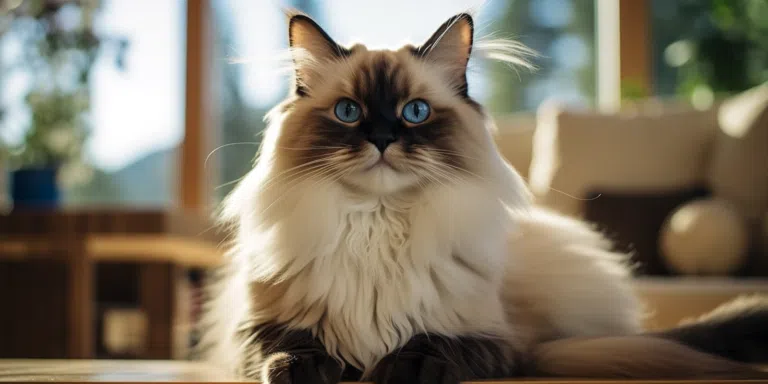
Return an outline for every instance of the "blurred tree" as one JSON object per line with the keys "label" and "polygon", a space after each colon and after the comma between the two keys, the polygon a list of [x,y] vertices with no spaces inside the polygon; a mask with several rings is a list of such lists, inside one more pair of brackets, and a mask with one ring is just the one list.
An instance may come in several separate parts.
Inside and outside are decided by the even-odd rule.
{"label": "blurred tree", "polygon": [[768,0],[684,0],[678,1],[652,0],[652,7],[654,40],[655,44],[656,93],[663,95],[675,93],[704,108],[716,98],[745,90],[768,81]]}
{"label": "blurred tree", "polygon": [[3,1],[0,5],[4,11],[0,14],[0,37],[15,40],[21,48],[21,54],[4,59],[0,64],[5,75],[20,71],[32,77],[31,85],[26,90],[26,102],[31,114],[31,119],[21,142],[7,143],[14,167],[54,167],[59,169],[61,179],[68,184],[78,184],[88,180],[91,171],[84,158],[83,148],[90,131],[86,116],[90,108],[90,80],[91,70],[105,44],[116,44],[115,64],[119,69],[124,68],[124,56],[128,43],[125,39],[97,34],[94,25],[94,19],[101,6],[101,0],[28,0],[24,1]]}
{"label": "blurred tree", "polygon": [[594,56],[595,6],[594,0],[515,0],[507,2],[499,17],[492,21],[493,30],[498,31],[500,36],[514,38],[543,55],[534,63],[539,68],[534,75],[521,71],[517,71],[501,63],[490,63],[490,76],[492,84],[489,108],[495,113],[505,113],[535,109],[545,98],[556,97],[572,103],[573,101],[591,103],[594,99],[596,91]]}
{"label": "blurred tree", "polygon": [[[502,113],[519,111],[524,102],[524,90],[532,80],[530,76],[522,76],[508,66],[501,63],[493,62],[490,65],[490,76],[492,80],[491,96],[488,107],[495,113]],[[529,13],[529,1],[514,1],[508,5],[500,18],[494,22],[494,30],[504,31],[506,37],[524,37],[523,42],[533,49],[538,49],[530,38],[531,31]]]}
{"label": "blurred tree", "polygon": [[587,65],[585,65],[578,70],[578,76],[580,89],[589,100],[595,100],[597,91],[596,71],[595,36],[596,24],[595,15],[595,2],[591,0],[577,0],[573,2],[574,10],[574,20],[568,27],[566,31],[582,39],[585,45],[589,59]]}

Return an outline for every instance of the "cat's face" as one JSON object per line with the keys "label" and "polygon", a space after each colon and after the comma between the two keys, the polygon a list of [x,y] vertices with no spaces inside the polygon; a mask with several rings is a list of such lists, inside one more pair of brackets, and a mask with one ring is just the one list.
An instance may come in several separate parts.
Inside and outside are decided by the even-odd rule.
{"label": "cat's face", "polygon": [[433,183],[448,183],[473,174],[473,161],[482,137],[478,130],[483,130],[481,108],[467,94],[466,67],[472,47],[472,18],[463,14],[449,20],[421,47],[406,46],[396,51],[368,49],[360,44],[347,48],[338,45],[310,19],[300,14],[290,18],[290,44],[295,50],[296,78],[295,95],[282,106],[284,113],[281,131],[276,141],[275,164],[284,171],[295,170],[327,182],[337,182],[354,189],[374,194],[387,194]]}

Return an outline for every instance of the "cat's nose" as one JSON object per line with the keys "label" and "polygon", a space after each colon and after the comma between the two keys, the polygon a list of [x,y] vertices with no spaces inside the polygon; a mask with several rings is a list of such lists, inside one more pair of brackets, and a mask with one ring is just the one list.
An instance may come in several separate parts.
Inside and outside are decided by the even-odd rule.
{"label": "cat's nose", "polygon": [[368,141],[375,145],[382,154],[388,146],[392,143],[396,141],[396,137],[392,129],[375,129],[368,135]]}

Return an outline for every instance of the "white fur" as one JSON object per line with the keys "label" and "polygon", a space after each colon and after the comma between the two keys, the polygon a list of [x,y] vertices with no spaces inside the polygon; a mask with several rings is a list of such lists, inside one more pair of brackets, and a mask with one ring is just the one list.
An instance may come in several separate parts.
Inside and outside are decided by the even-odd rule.
{"label": "white fur", "polygon": [[[494,151],[489,155],[487,179],[497,182],[475,181],[450,185],[434,184],[407,198],[355,195],[337,183],[309,179],[296,185],[269,184],[276,176],[269,167],[269,147],[265,147],[261,162],[228,200],[229,215],[239,218],[237,244],[232,253],[235,273],[217,299],[218,307],[212,313],[223,324],[208,337],[219,341],[211,357],[233,369],[247,354],[239,349],[243,341],[234,336],[234,329],[249,316],[257,322],[277,321],[316,332],[331,354],[364,370],[370,370],[378,360],[406,342],[412,335],[427,331],[450,335],[483,334],[528,343],[560,337],[634,333],[640,329],[640,307],[626,282],[627,272],[621,256],[608,251],[608,242],[583,223],[537,209],[527,209],[527,191],[517,175]],[[290,282],[284,294],[267,308],[260,307],[259,291],[247,293],[249,283],[276,279]],[[322,308],[322,319],[296,310],[313,306]],[[451,257],[458,254],[480,274],[473,273]]]}
{"label": "white fur", "polygon": [[[400,346],[416,333],[428,331],[451,335],[491,332],[500,337],[507,336],[503,309],[497,292],[503,276],[508,215],[498,196],[477,185],[432,186],[413,199],[367,198],[352,195],[337,184],[324,184],[309,188],[297,188],[297,194],[287,191],[280,195],[292,209],[282,211],[274,223],[263,223],[273,217],[267,213],[261,215],[262,222],[243,221],[236,260],[247,265],[252,280],[264,279],[283,269],[282,278],[293,278],[296,284],[291,284],[277,308],[278,319],[296,327],[306,327],[316,331],[330,351],[360,368],[366,369],[387,353]],[[292,317],[292,309],[319,303],[327,310],[327,316],[318,328],[314,318]],[[482,279],[451,259],[452,252],[471,256],[468,261],[488,279]],[[274,202],[266,202],[258,206],[273,206]],[[260,231],[260,225],[270,226]]]}
{"label": "white fur", "polygon": [[583,222],[540,209],[534,209],[529,214],[516,216],[520,230],[510,237],[509,248],[513,258],[508,267],[504,288],[507,300],[513,303],[525,303],[528,316],[534,315],[540,323],[534,326],[538,341],[575,336],[602,336],[632,334],[641,331],[642,313],[640,303],[627,281],[629,272],[624,255],[610,252],[611,243]]}

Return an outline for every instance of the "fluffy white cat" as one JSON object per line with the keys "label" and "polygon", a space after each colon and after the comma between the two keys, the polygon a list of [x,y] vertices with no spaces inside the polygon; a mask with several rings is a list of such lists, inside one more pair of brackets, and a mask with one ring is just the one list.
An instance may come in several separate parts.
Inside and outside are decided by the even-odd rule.
{"label": "fluffy white cat", "polygon": [[425,44],[392,51],[369,50],[364,46],[341,47],[306,15],[290,15],[289,33],[296,71],[294,93],[268,115],[269,123],[255,168],[226,200],[222,218],[234,231],[229,263],[212,290],[206,320],[209,329],[202,343],[210,360],[234,372],[269,383],[335,383],[341,380],[372,380],[377,383],[457,383],[461,380],[527,375],[595,377],[649,377],[750,376],[758,373],[747,366],[699,351],[675,341],[677,332],[643,336],[641,326],[644,311],[629,283],[629,271],[623,255],[611,252],[611,243],[585,223],[534,207],[524,183],[498,152],[492,137],[492,120],[467,93],[466,66],[471,53],[519,63],[525,48],[510,42],[474,43],[472,18],[464,13],[449,19]]}

